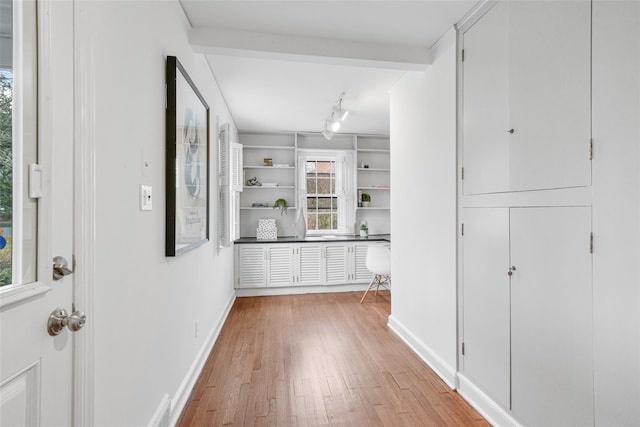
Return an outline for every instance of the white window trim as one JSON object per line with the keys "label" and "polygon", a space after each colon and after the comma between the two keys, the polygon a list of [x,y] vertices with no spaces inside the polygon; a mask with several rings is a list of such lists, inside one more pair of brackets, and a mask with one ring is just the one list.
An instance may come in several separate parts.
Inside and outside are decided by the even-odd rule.
{"label": "white window trim", "polygon": [[349,150],[325,150],[299,149],[297,159],[298,170],[297,201],[297,205],[305,222],[307,219],[307,211],[306,204],[307,200],[306,183],[306,171],[305,164],[308,159],[319,160],[335,161],[336,165],[336,193],[338,196],[338,229],[326,230],[307,230],[307,235],[349,234],[353,234],[354,230],[355,212],[355,159],[354,152]]}

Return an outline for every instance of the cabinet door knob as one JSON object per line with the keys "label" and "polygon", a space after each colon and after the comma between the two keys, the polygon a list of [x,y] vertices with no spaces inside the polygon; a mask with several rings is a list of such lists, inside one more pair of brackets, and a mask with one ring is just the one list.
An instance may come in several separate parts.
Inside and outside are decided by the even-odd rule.
{"label": "cabinet door knob", "polygon": [[511,129],[510,129],[507,131],[508,133],[513,134],[515,132],[513,128]]}

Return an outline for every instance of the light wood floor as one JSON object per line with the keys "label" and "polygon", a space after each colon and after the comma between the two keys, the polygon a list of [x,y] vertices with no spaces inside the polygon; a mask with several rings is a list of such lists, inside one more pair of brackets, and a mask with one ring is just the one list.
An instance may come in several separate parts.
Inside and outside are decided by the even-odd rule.
{"label": "light wood floor", "polygon": [[451,390],[402,343],[386,326],[390,308],[390,294],[384,291],[376,299],[372,294],[360,305],[361,292],[238,298],[235,303],[187,404],[178,426],[218,426],[222,425],[323,426],[328,425],[351,426],[488,426],[487,422],[455,392]]}

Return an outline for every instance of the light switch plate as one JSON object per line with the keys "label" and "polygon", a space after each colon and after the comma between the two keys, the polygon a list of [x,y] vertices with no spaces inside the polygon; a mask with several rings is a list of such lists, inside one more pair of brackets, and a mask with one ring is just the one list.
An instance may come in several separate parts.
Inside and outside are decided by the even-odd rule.
{"label": "light switch plate", "polygon": [[140,210],[145,211],[152,211],[152,187],[145,185],[140,185]]}

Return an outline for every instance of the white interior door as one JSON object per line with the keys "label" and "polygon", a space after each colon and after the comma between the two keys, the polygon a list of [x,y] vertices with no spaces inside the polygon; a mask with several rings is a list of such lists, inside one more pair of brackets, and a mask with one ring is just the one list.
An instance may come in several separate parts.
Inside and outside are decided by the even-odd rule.
{"label": "white interior door", "polygon": [[464,208],[463,213],[464,228],[463,245],[463,313],[464,331],[463,340],[465,347],[463,358],[463,372],[504,407],[509,409],[510,403],[510,282],[508,274],[509,268],[509,208]]}
{"label": "white interior door", "polygon": [[513,273],[511,289],[512,299],[512,333],[511,338],[512,368],[512,410],[515,416],[527,425],[538,426],[593,426],[593,349],[591,259],[589,239],[591,228],[591,207],[558,207],[554,208],[511,208],[511,260],[516,269]]}
{"label": "white interior door", "polygon": [[[52,258],[59,255],[67,259],[72,270],[73,244],[73,157],[73,2],[2,1],[2,17],[9,11],[13,16],[11,32],[13,36],[11,62],[13,109],[12,123],[13,185],[12,215],[4,232],[11,230],[11,250],[6,252],[13,260],[10,283],[0,289],[0,426],[72,425],[73,353],[74,334],[65,325],[55,337],[48,333],[47,320],[54,309],[61,308],[72,314],[74,290],[73,273],[54,281],[52,277]],[[36,174],[28,176],[30,164],[39,164],[42,168],[42,181]],[[8,67],[3,63],[3,72],[7,75]],[[36,59],[36,43],[40,52]],[[3,54],[8,45],[3,43]],[[36,251],[29,254],[29,247]]]}

